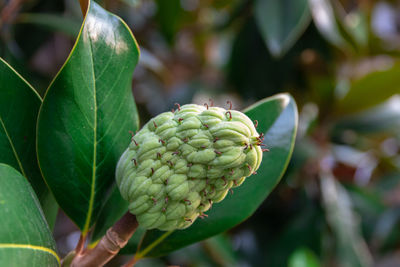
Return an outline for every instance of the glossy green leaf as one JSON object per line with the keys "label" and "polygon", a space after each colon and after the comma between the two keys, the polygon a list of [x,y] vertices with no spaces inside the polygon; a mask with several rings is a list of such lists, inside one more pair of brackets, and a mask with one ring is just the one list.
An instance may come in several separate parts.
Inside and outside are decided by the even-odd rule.
{"label": "glossy green leaf", "polygon": [[288,264],[288,267],[317,267],[321,266],[318,259],[314,253],[309,249],[305,248],[301,248],[299,249],[298,249],[290,256]]}
{"label": "glossy green leaf", "polygon": [[0,216],[1,220],[0,235],[0,266],[50,266],[59,266],[60,261],[55,251],[55,242],[52,237],[51,231],[48,226],[35,194],[27,180],[16,170],[7,164],[0,163]]}
{"label": "glossy green leaf", "polygon": [[10,65],[0,58],[0,152],[0,163],[8,164],[16,169],[29,179],[39,198],[45,197],[47,189],[42,177],[37,163],[35,147],[36,135],[36,123],[37,117],[41,103],[41,98],[28,82],[21,77]]}
{"label": "glossy green leaf", "polygon": [[335,179],[331,173],[327,172],[321,174],[321,194],[322,196],[328,223],[332,229],[337,243],[337,256],[340,266],[359,266],[365,267],[373,265],[372,258],[365,241],[361,234],[361,230],[359,226],[359,222],[353,211],[351,200],[347,192]]}
{"label": "glossy green leaf", "polygon": [[115,167],[118,159],[130,142],[130,131],[136,131],[138,122],[138,116],[131,89],[132,74],[138,60],[139,52],[137,44],[127,25],[119,18],[107,12],[94,2],[89,2],[85,19],[71,54],[47,91],[39,114],[37,147],[39,163],[44,177],[60,206],[85,235],[95,222],[106,199],[107,193],[114,180]]}
{"label": "glossy green leaf", "polygon": [[199,219],[190,227],[186,229],[173,232],[164,232],[153,230],[147,232],[142,245],[142,249],[137,255],[137,257],[152,256],[158,256],[163,255],[177,249],[221,233],[233,227],[246,219],[254,213],[258,207],[265,199],[279,181],[283,174],[286,168],[292,153],[294,144],[297,127],[297,108],[293,99],[288,94],[281,94],[270,98],[267,98],[249,107],[245,112],[251,119],[258,120],[258,131],[265,134],[265,142],[270,150],[270,152],[265,152],[262,163],[256,174],[248,178],[244,184],[234,190],[234,194],[230,194],[221,202],[213,205],[209,212],[207,212],[208,217],[203,220]]}
{"label": "glossy green leaf", "polygon": [[[382,103],[395,94],[400,94],[400,61],[393,64],[390,60],[381,66],[382,69],[370,73],[357,80],[353,81],[347,94],[339,102],[337,108],[337,112],[341,114],[352,113],[366,109]],[[377,65],[380,62],[376,62]]]}
{"label": "glossy green leaf", "polygon": [[292,47],[309,24],[311,18],[308,6],[308,0],[257,0],[254,7],[255,17],[262,36],[271,54],[277,57],[281,56]]}

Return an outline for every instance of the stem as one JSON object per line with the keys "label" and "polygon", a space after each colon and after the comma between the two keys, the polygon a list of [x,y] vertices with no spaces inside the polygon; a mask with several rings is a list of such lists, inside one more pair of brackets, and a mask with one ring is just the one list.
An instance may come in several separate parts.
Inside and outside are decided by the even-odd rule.
{"label": "stem", "polygon": [[71,267],[98,267],[102,266],[112,259],[119,251],[119,250],[125,246],[138,227],[138,223],[135,216],[128,212],[115,224],[115,225],[108,229],[106,235],[102,237],[102,238],[96,246],[96,247],[90,250],[85,250],[78,253],[71,263]]}
{"label": "stem", "polygon": [[80,254],[83,252],[85,243],[86,241],[86,234],[85,236],[81,234],[80,238],[77,245],[75,249],[75,253],[79,255]]}

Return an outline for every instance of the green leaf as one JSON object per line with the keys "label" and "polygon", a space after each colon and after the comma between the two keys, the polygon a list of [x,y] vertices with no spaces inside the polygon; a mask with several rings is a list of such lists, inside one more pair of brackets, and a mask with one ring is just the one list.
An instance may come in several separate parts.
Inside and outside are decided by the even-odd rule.
{"label": "green leaf", "polygon": [[115,164],[130,142],[130,131],[135,131],[138,126],[138,116],[131,89],[132,74],[138,60],[139,52],[137,44],[127,25],[119,18],[107,12],[94,2],[89,2],[85,19],[73,49],[64,65],[51,84],[44,98],[38,121],[38,137],[37,146],[39,163],[44,177],[60,206],[81,230],[85,235],[95,222],[106,199],[107,193],[114,180]]}
{"label": "green leaf", "polygon": [[10,65],[0,58],[0,152],[0,163],[5,163],[15,168],[28,178],[40,199],[46,195],[46,186],[43,180],[37,163],[35,147],[36,133],[36,123],[37,117],[41,103],[41,98],[28,82],[21,77]]}
{"label": "green leaf", "polygon": [[73,18],[63,16],[62,14],[46,14],[24,13],[19,15],[16,22],[22,24],[33,24],[52,31],[62,32],[68,36],[75,38],[79,32],[80,26],[80,22]]}
{"label": "green leaf", "polygon": [[0,163],[5,163],[15,168],[28,178],[40,201],[48,222],[53,228],[58,208],[51,193],[44,182],[38,166],[35,146],[36,138],[36,122],[42,100],[33,87],[6,62],[0,58],[0,155]]}
{"label": "green leaf", "polygon": [[[342,100],[340,100],[337,107],[338,113],[342,114],[351,113],[364,110],[382,103],[395,94],[400,94],[400,62],[393,63],[389,60],[388,62],[381,63],[381,69],[370,73],[357,80],[352,82],[349,90]],[[369,62],[374,63],[379,64],[379,62]]]}
{"label": "green leaf", "polygon": [[128,202],[123,199],[117,186],[114,186],[111,194],[100,213],[98,220],[94,228],[92,233],[91,240],[94,242],[98,241],[106,232],[109,227],[113,226],[115,222],[123,216],[128,210]]}
{"label": "green leaf", "polygon": [[156,16],[161,32],[169,43],[173,43],[176,34],[180,23],[183,11],[181,7],[181,0],[167,0],[169,1],[161,0],[156,0],[157,6],[157,12]]}
{"label": "green leaf", "polygon": [[208,213],[208,218],[203,220],[199,219],[190,227],[184,230],[172,232],[164,232],[153,230],[147,232],[142,245],[142,249],[137,255],[138,258],[146,256],[160,256],[177,249],[221,233],[235,226],[245,220],[252,215],[269,194],[281,178],[287,166],[292,153],[294,144],[297,127],[297,108],[293,99],[288,94],[281,94],[276,96],[265,99],[249,107],[245,112],[252,120],[258,120],[258,131],[265,134],[265,142],[270,150],[270,152],[265,152],[263,161],[256,174],[248,178],[244,184],[234,190],[234,194],[230,194],[222,202],[215,204]]}
{"label": "green leaf", "polygon": [[0,216],[1,220],[0,235],[0,266],[60,266],[60,261],[55,251],[55,241],[53,240],[51,232],[47,224],[39,203],[31,187],[28,182],[17,170],[6,164],[0,163]]}
{"label": "green leaf", "polygon": [[308,0],[256,0],[254,8],[255,17],[262,36],[271,54],[278,58],[284,55],[294,44],[309,25],[311,18],[308,6]]}
{"label": "green leaf", "polygon": [[290,256],[288,266],[291,267],[317,267],[321,266],[318,259],[314,253],[309,249],[305,248],[301,248],[299,249],[298,249]]}
{"label": "green leaf", "polygon": [[368,33],[369,24],[368,17],[362,9],[359,9],[347,14],[345,21],[348,31],[356,42],[359,47],[364,48],[368,45],[369,39],[369,31]]}
{"label": "green leaf", "polygon": [[311,12],[313,19],[313,21],[321,34],[323,36],[332,44],[344,50],[354,50],[355,46],[355,42],[349,32],[348,26],[344,23],[344,19],[342,15],[343,12],[338,12],[338,2],[332,2],[329,0],[308,0]]}
{"label": "green leaf", "polygon": [[353,211],[351,200],[347,192],[335,179],[331,173],[327,172],[321,174],[321,194],[323,198],[323,202],[328,223],[332,229],[337,243],[337,256],[340,266],[359,266],[361,267],[372,266],[372,258],[365,241],[361,234],[361,230],[356,216]]}
{"label": "green leaf", "polygon": [[341,116],[333,129],[333,135],[340,136],[341,133],[346,130],[352,130],[358,133],[365,134],[375,133],[378,134],[383,132],[387,132],[398,133],[400,128],[400,96],[395,96],[390,99],[382,104],[372,108],[353,114],[346,116]]}

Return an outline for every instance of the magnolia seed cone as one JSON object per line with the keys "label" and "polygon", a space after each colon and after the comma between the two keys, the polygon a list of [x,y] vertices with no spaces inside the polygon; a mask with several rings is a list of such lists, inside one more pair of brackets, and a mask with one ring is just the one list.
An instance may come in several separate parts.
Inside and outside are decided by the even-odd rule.
{"label": "magnolia seed cone", "polygon": [[257,170],[262,160],[261,137],[257,132],[252,121],[243,113],[233,110],[228,111],[222,108],[201,106],[192,104],[182,106],[174,112],[165,112],[150,120],[132,139],[131,143],[120,159],[117,167],[116,178],[122,197],[129,202],[129,211],[136,216],[139,223],[142,227],[149,229],[155,228],[166,231],[185,228],[191,225],[197,217],[205,217],[204,212],[211,208],[212,203],[223,200],[231,188],[241,185],[245,179]]}

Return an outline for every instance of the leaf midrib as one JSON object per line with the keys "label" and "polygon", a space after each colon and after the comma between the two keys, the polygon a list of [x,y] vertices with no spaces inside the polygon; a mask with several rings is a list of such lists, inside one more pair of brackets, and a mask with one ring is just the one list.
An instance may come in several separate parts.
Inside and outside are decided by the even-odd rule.
{"label": "leaf midrib", "polygon": [[14,155],[16,159],[20,169],[24,177],[27,177],[22,165],[21,161],[16,151],[15,147],[11,138],[6,128],[1,116],[0,117],[0,123],[2,127],[3,128],[7,138],[9,142]]}
{"label": "leaf midrib", "polygon": [[93,83],[93,91],[94,109],[93,107],[94,115],[94,123],[93,128],[94,132],[93,137],[93,157],[91,185],[90,195],[89,202],[88,211],[86,219],[84,226],[83,231],[82,231],[84,235],[88,232],[93,211],[94,198],[95,192],[96,179],[96,175],[97,163],[96,165],[97,157],[97,99],[96,95],[97,93],[95,73],[94,66],[93,55],[92,42],[89,35],[90,49],[89,48],[90,53],[90,57],[92,69]]}

